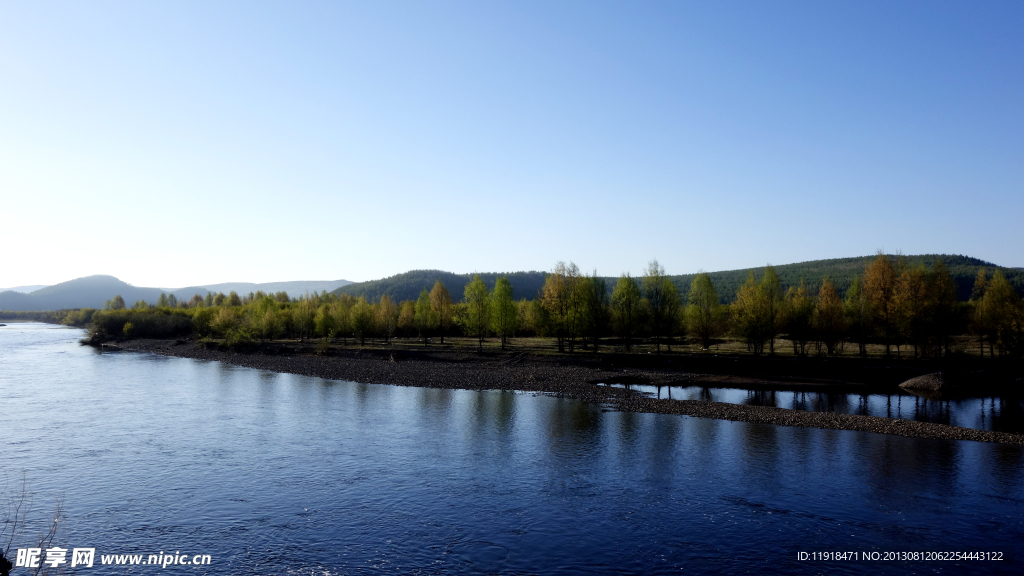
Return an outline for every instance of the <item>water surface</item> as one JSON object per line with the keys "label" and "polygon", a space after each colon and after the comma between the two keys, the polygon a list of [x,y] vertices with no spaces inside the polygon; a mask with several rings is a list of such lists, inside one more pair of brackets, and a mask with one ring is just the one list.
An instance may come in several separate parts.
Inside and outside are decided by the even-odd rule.
{"label": "water surface", "polygon": [[[810,574],[1019,573],[1021,565],[1002,563],[903,562],[799,563],[798,551],[835,550],[1013,550],[1024,534],[1024,484],[1022,448],[992,444],[916,439],[859,432],[779,427],[667,415],[618,413],[578,401],[504,392],[455,391],[352,383],[270,373],[209,362],[130,353],[100,354],[76,343],[81,331],[33,323],[0,327],[0,396],[3,402],[0,460],[9,474],[27,473],[38,511],[63,492],[68,515],[61,541],[71,546],[95,546],[98,553],[154,553],[169,550],[213,555],[208,567],[168,567],[162,572],[228,574],[432,574],[783,573]],[[108,566],[79,571],[83,574],[154,573],[156,566],[114,569]]]}

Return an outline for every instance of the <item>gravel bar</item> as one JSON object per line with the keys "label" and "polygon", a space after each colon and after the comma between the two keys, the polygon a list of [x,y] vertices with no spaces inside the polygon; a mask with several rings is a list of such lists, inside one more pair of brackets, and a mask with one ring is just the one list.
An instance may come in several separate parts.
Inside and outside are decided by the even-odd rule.
{"label": "gravel bar", "polygon": [[701,382],[701,375],[653,370],[611,370],[583,357],[538,356],[523,353],[488,356],[442,350],[430,350],[420,353],[402,351],[342,349],[325,356],[307,354],[296,348],[280,347],[272,353],[261,352],[241,353],[209,349],[190,342],[138,339],[117,344],[124,350],[187,358],[218,361],[236,366],[336,380],[433,388],[481,390],[512,390],[541,393],[606,405],[620,411],[672,414],[774,425],[871,432],[911,437],[1024,445],[1024,435],[980,430],[941,424],[880,417],[794,410],[781,408],[688,400],[659,399],[648,397],[631,390],[598,384],[627,378],[631,381],[675,386]]}

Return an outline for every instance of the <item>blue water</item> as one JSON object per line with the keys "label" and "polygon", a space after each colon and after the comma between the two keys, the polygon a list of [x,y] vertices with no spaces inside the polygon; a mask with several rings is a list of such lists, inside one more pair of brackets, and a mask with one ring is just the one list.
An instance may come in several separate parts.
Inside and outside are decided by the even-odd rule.
{"label": "blue water", "polygon": [[[70,547],[96,547],[98,565],[79,574],[177,573],[244,574],[609,574],[824,574],[1021,573],[1016,547],[1024,535],[1024,450],[1004,445],[915,439],[857,432],[779,427],[665,415],[618,413],[573,400],[503,392],[452,391],[351,383],[271,373],[206,362],[130,353],[101,354],[77,344],[78,330],[34,324],[0,327],[0,395],[3,399],[0,462],[12,479],[24,472],[34,496],[34,525],[58,495],[64,494],[67,517],[58,541]],[[998,550],[1008,555],[1004,562],[797,562],[797,552],[825,550],[894,551]],[[159,553],[211,554],[212,564],[203,567],[99,566],[99,554]]]}

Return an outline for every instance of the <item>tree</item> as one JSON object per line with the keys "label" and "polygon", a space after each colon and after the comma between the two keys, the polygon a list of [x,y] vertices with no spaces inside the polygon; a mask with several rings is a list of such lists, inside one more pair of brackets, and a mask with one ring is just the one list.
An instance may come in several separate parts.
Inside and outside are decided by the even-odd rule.
{"label": "tree", "polygon": [[874,315],[873,323],[876,331],[883,339],[887,356],[891,356],[891,346],[896,337],[898,328],[897,317],[896,288],[898,276],[896,268],[890,258],[880,252],[876,259],[866,267],[863,282],[863,290],[871,305],[871,309]]}
{"label": "tree", "polygon": [[474,275],[473,279],[465,288],[463,300],[466,306],[466,331],[478,338],[478,351],[482,352],[482,344],[487,333],[490,322],[491,296],[487,287],[479,275]]}
{"label": "tree", "polygon": [[111,310],[122,310],[126,308],[126,303],[121,295],[116,295],[112,300],[108,300],[105,307]]}
{"label": "tree", "polygon": [[317,337],[326,338],[332,337],[336,331],[335,317],[332,308],[335,305],[329,304],[323,304],[318,307],[314,320],[314,332]]}
{"label": "tree", "polygon": [[430,295],[424,287],[421,291],[414,307],[414,324],[426,347],[428,340],[428,333],[437,325],[437,316],[431,305]]}
{"label": "tree", "polygon": [[168,307],[173,308],[177,307],[178,303],[178,301],[176,297],[175,297],[173,293],[172,293],[168,296],[167,301],[167,305]]}
{"label": "tree", "polygon": [[784,314],[784,306],[785,302],[780,280],[772,266],[767,265],[760,283],[758,296],[762,300],[763,314],[762,321],[764,325],[765,335],[769,345],[769,354],[774,354],[774,345]]}
{"label": "tree", "polygon": [[985,301],[984,297],[988,287],[988,282],[985,268],[979,268],[972,291],[970,300],[971,314],[970,330],[978,339],[981,357],[984,358],[986,337],[991,331],[992,319]]}
{"label": "tree", "polygon": [[304,341],[306,335],[312,332],[315,327],[315,321],[317,313],[317,308],[314,302],[309,298],[307,293],[307,297],[301,299],[298,304],[293,316],[293,320],[295,327],[299,332],[300,341]]}
{"label": "tree", "polygon": [[377,312],[377,323],[385,340],[385,344],[388,344],[393,337],[397,328],[397,323],[399,315],[399,308],[386,294],[381,296]]}
{"label": "tree", "polygon": [[574,351],[575,340],[581,324],[583,303],[580,292],[580,275],[578,267],[572,261],[567,265],[559,260],[552,273],[547,276],[541,292],[541,303],[547,311],[556,336],[559,352],[565,352],[567,343],[570,352]]}
{"label": "tree", "polygon": [[595,354],[598,350],[600,337],[606,332],[610,318],[607,286],[603,278],[599,278],[595,269],[591,276],[582,278],[581,289],[581,296],[583,304],[583,332],[590,338]]}
{"label": "tree", "polygon": [[897,350],[899,355],[899,343],[904,340],[913,346],[915,358],[919,356],[922,352],[921,348],[927,345],[929,314],[928,274],[923,264],[903,271],[897,278],[893,299],[895,312],[896,333],[901,337],[897,342]]}
{"label": "tree", "polygon": [[850,287],[847,291],[844,306],[848,329],[852,338],[858,345],[858,354],[863,357],[867,356],[866,344],[871,333],[874,314],[871,308],[871,302],[862,289],[862,284],[859,277],[855,277]]}
{"label": "tree", "polygon": [[686,311],[688,325],[693,334],[699,339],[703,350],[709,349],[712,340],[718,335],[720,311],[719,299],[709,275],[700,271],[692,282],[688,298],[689,304]]}
{"label": "tree", "polygon": [[1001,355],[1008,355],[1016,339],[1016,327],[1014,320],[1020,306],[1020,299],[1001,271],[996,269],[984,297],[985,305],[989,310],[993,320],[990,342],[994,342]]}
{"label": "tree", "polygon": [[195,308],[202,307],[204,303],[204,298],[198,295],[199,294],[195,294],[189,301],[187,305],[188,308]]}
{"label": "tree", "polygon": [[203,305],[206,307],[212,307],[214,304],[214,296],[212,292],[208,291],[203,301]]}
{"label": "tree", "polygon": [[632,338],[636,331],[641,317],[641,294],[636,282],[627,272],[619,278],[612,292],[612,305],[615,322],[618,333],[624,340],[626,349],[631,350]]}
{"label": "tree", "polygon": [[655,259],[649,263],[641,281],[643,298],[647,299],[651,331],[655,338],[656,350],[660,355],[660,341],[665,331],[668,320],[666,310],[667,306],[665,288],[666,281],[665,270]]}
{"label": "tree", "polygon": [[950,353],[950,346],[951,336],[955,333],[961,333],[963,327],[960,323],[962,307],[958,300],[957,294],[958,290],[957,285],[944,262],[940,257],[933,266],[929,287],[932,336],[936,338],[938,344],[947,357]]}
{"label": "tree", "polygon": [[138,300],[133,304],[132,309],[135,310],[146,310],[151,306],[144,300]]}
{"label": "tree", "polygon": [[415,302],[410,300],[405,300],[399,305],[398,330],[406,336],[410,335],[415,332]]}
{"label": "tree", "polygon": [[825,277],[819,290],[817,302],[813,312],[813,327],[818,340],[823,343],[829,355],[835,355],[842,352],[842,346],[846,333],[846,325],[844,311],[844,305],[837,292],[834,284],[829,278]]}
{"label": "tree", "polygon": [[363,297],[359,297],[350,310],[352,328],[356,337],[359,338],[361,347],[365,345],[365,338],[373,330],[374,322],[373,311],[371,307]]}
{"label": "tree", "polygon": [[752,270],[746,282],[739,288],[735,301],[731,304],[734,320],[734,329],[737,335],[745,340],[748,350],[752,351],[755,355],[759,355],[763,352],[765,339],[765,330],[763,323],[762,301],[759,297],[758,284]]}
{"label": "tree", "polygon": [[347,336],[352,334],[353,328],[351,317],[351,310],[357,300],[351,296],[343,294],[333,306],[332,311],[334,326],[336,331],[342,335],[343,343],[345,345]]}
{"label": "tree", "polygon": [[431,306],[437,318],[437,323],[441,336],[441,344],[444,345],[444,337],[448,332],[453,324],[454,314],[453,306],[451,297],[445,285],[438,279],[434,285],[430,293],[430,298]]}
{"label": "tree", "polygon": [[783,328],[787,333],[794,350],[794,355],[802,356],[806,355],[806,345],[812,336],[815,307],[815,302],[802,278],[798,287],[791,286],[786,293],[786,311]]}
{"label": "tree", "polygon": [[685,319],[682,313],[682,301],[677,288],[667,276],[663,281],[664,306],[663,319],[664,332],[668,352],[671,353],[671,346],[673,334],[680,328]]}
{"label": "tree", "polygon": [[507,338],[514,333],[517,323],[517,304],[513,297],[513,287],[506,277],[497,278],[491,301],[491,315],[492,329],[501,339],[501,346],[502,350],[506,349]]}
{"label": "tree", "polygon": [[[237,306],[241,306],[242,304],[241,298],[239,296],[235,291],[231,291],[227,298],[227,305],[232,307]],[[252,298],[249,299],[252,300]]]}
{"label": "tree", "polygon": [[169,307],[168,300],[168,296],[164,293],[162,291],[157,301],[157,307]]}

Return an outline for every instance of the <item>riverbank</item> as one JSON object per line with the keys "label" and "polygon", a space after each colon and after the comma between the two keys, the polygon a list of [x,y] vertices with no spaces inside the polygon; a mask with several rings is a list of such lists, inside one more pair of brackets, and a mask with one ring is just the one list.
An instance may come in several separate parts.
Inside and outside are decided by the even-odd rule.
{"label": "riverbank", "polygon": [[861,431],[924,438],[974,441],[1024,445],[1024,435],[985,431],[941,424],[869,416],[792,410],[780,408],[713,402],[649,398],[631,390],[601,385],[615,382],[678,386],[731,384],[737,387],[807,389],[849,392],[853,390],[874,393],[894,387],[891,383],[876,385],[836,380],[798,383],[762,378],[695,372],[664,366],[643,366],[644,362],[616,363],[616,358],[585,355],[547,356],[522,353],[478,354],[434,348],[421,351],[377,349],[332,349],[328,355],[314,355],[312,346],[297,343],[268,345],[247,353],[232,352],[181,340],[131,339],[118,344],[123,350],[154,353],[169,356],[217,361],[237,366],[337,380],[419,387],[479,390],[513,390],[548,394],[602,404],[619,411],[673,414],[775,425]]}

